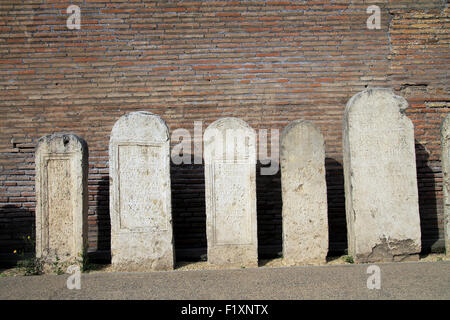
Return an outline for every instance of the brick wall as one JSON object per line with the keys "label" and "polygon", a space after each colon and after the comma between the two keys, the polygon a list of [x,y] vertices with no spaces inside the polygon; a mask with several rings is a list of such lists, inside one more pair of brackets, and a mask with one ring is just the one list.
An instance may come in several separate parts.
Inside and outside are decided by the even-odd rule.
{"label": "brick wall", "polygon": [[[23,247],[22,236],[32,233],[34,220],[34,148],[38,137],[55,132],[71,132],[83,137],[89,143],[89,233],[90,251],[101,257],[109,254],[109,212],[108,151],[109,133],[115,121],[126,112],[148,110],[161,116],[171,129],[186,128],[193,134],[193,121],[202,119],[204,128],[219,117],[231,116],[240,117],[256,129],[283,129],[289,121],[300,118],[312,120],[322,131],[325,137],[330,230],[330,251],[341,254],[346,247],[346,236],[342,162],[342,123],[345,104],[351,96],[367,87],[391,87],[410,102],[408,114],[415,126],[423,246],[425,251],[443,247],[442,184],[439,142],[439,124],[449,110],[448,76],[449,72],[449,14],[447,1],[324,1],[217,1],[71,0],[1,0],[0,8],[0,261],[12,259],[12,251]],[[176,251],[180,259],[206,254],[205,215],[203,169],[201,165],[172,165],[173,207]],[[281,207],[280,174],[273,176],[257,176],[259,242],[261,255],[276,255],[281,249]],[[81,30],[68,30],[66,7],[76,3],[81,9]],[[368,30],[366,8],[373,4],[381,6],[381,30]]]}

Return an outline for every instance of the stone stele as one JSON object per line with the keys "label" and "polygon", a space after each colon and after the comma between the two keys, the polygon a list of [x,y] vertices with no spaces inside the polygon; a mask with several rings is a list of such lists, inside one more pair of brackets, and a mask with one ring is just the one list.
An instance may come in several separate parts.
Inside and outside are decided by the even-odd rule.
{"label": "stone stele", "polygon": [[406,99],[395,95],[390,89],[368,89],[352,97],[345,108],[343,137],[345,190],[348,239],[348,252],[356,262],[366,262],[416,260],[421,249],[421,235],[418,200],[415,153],[414,130],[413,124],[404,112],[408,105]]}
{"label": "stone stele", "polygon": [[109,150],[110,180],[111,251],[113,269],[119,271],[136,271],[169,270],[173,269],[174,265],[173,234],[172,229],[170,168],[169,131],[167,126],[161,118],[151,113],[139,111],[122,116],[115,124],[111,133]]}
{"label": "stone stele", "polygon": [[88,194],[87,187],[88,165],[88,148],[86,142],[78,136],[71,134],[54,134],[41,137],[38,141],[35,157],[36,173],[36,258],[41,260],[44,272],[56,272],[61,269],[64,273],[67,266],[75,264],[81,266],[87,247],[87,238]]}
{"label": "stone stele", "polygon": [[325,173],[325,148],[323,136],[318,128],[311,122],[302,120],[297,120],[290,123],[283,131],[281,137],[281,153],[280,157],[281,167],[282,201],[283,205],[282,209],[283,227],[283,262],[288,265],[318,263],[325,262],[328,251],[328,232],[327,191]]}
{"label": "stone stele", "polygon": [[450,197],[450,115],[447,115],[442,123],[441,128],[441,159],[443,175],[443,190],[444,198],[443,202],[444,206],[444,237],[446,252],[447,255],[450,256]]}
{"label": "stone stele", "polygon": [[205,130],[204,137],[206,220],[207,228],[208,260],[210,264],[226,267],[257,267],[258,263],[257,248],[256,192],[256,133],[246,122],[236,118],[223,118],[214,122]]}

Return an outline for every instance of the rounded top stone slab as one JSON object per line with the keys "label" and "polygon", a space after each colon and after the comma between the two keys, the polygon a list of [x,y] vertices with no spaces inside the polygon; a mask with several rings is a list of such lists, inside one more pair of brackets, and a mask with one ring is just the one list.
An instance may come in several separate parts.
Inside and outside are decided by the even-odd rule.
{"label": "rounded top stone slab", "polygon": [[291,132],[295,131],[296,128],[308,128],[308,131],[314,133],[319,136],[323,136],[322,135],[320,131],[316,125],[311,121],[302,119],[298,119],[291,122],[284,128],[281,134],[281,140],[283,141]]}
{"label": "rounded top stone slab", "polygon": [[405,111],[408,106],[408,102],[403,97],[395,95],[392,89],[376,88],[372,89],[368,89],[357,94],[352,97],[347,104],[344,113],[344,133],[351,128],[359,130],[374,130],[375,127],[385,130],[397,130],[399,126],[410,129],[414,128],[412,121],[406,116]]}
{"label": "rounded top stone slab", "polygon": [[241,119],[234,117],[224,117],[226,118],[221,118],[215,121],[208,126],[206,130],[217,129],[217,130],[238,129],[247,129],[253,132],[254,132],[254,129],[246,122]]}
{"label": "rounded top stone slab", "polygon": [[404,112],[408,105],[407,101],[389,89],[370,89],[357,94],[351,98],[346,107],[344,119],[343,146],[344,178],[348,243],[348,253],[358,262],[394,261],[409,258],[419,253],[421,249],[421,237],[416,168],[414,133],[413,123]]}
{"label": "rounded top stone slab", "polygon": [[204,159],[207,164],[215,157],[225,158],[230,160],[236,157],[246,159],[252,163],[256,163],[256,153],[254,149],[256,148],[256,132],[251,126],[241,119],[233,117],[225,117],[217,120],[208,126],[204,133]]}
{"label": "rounded top stone slab", "polygon": [[392,112],[402,112],[408,107],[408,103],[403,97],[395,95],[392,89],[386,88],[372,88],[363,91],[353,96],[348,102],[345,109],[345,115],[349,114],[347,113],[357,111],[353,109],[371,109],[374,107],[381,105],[387,108],[392,108]]}
{"label": "rounded top stone slab", "polygon": [[302,161],[307,162],[312,159],[314,162],[321,163],[324,156],[325,141],[322,134],[318,127],[317,128],[313,122],[306,120],[301,119],[290,122],[282,132],[280,140],[281,142],[281,149],[280,160],[283,166],[288,161],[300,162]]}
{"label": "rounded top stone slab", "polygon": [[139,111],[135,112],[132,112],[122,116],[115,124],[111,132],[111,141],[140,141],[161,143],[169,140],[169,129],[165,121],[158,116],[150,112],[144,111]]}

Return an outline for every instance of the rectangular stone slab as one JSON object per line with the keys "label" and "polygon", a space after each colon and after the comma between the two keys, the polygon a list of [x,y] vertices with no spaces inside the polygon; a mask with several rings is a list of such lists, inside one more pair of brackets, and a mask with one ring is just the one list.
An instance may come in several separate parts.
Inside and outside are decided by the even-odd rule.
{"label": "rectangular stone slab", "polygon": [[369,89],[352,97],[346,106],[344,120],[344,171],[349,254],[358,262],[394,261],[408,259],[417,259],[421,248],[421,237],[415,155],[414,129],[411,120],[403,113],[408,105],[406,100],[387,89]]}
{"label": "rectangular stone slab", "polygon": [[283,226],[283,262],[287,265],[305,264],[325,262],[328,251],[328,223],[327,200],[327,191],[325,173],[325,148],[323,136],[317,127],[311,122],[303,120],[297,120],[290,123],[283,131],[281,137],[281,153],[280,157],[281,169],[282,198],[283,202],[282,210]]}
{"label": "rectangular stone slab", "polygon": [[243,121],[236,118],[224,118],[216,121],[207,128],[204,135],[205,181],[208,255],[208,263],[225,267],[257,267],[258,263],[257,250],[256,193],[256,156],[255,131]]}
{"label": "rectangular stone slab", "polygon": [[81,264],[83,255],[87,253],[87,233],[88,197],[87,186],[88,164],[88,151],[86,141],[72,134],[54,134],[39,138],[35,157],[36,173],[36,257],[43,262],[44,272],[55,272],[59,269],[64,271],[71,264]]}
{"label": "rectangular stone slab", "polygon": [[134,112],[121,117],[112,128],[110,143],[110,189],[111,243],[112,263],[114,270],[125,271],[171,270],[174,266],[174,259],[171,204],[169,142],[169,133],[165,122],[157,116],[148,112]]}
{"label": "rectangular stone slab", "polygon": [[443,175],[443,193],[444,197],[443,201],[444,209],[444,238],[446,253],[447,256],[450,256],[450,117],[448,114],[442,123],[441,128],[441,160]]}

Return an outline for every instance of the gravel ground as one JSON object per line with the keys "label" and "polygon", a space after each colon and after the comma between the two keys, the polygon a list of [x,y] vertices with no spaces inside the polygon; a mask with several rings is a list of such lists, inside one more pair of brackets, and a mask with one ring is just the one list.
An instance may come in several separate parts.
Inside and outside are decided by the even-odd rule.
{"label": "gravel ground", "polygon": [[[200,261],[198,262],[177,262],[175,270],[179,271],[200,270],[222,270],[225,268],[211,265],[204,261]],[[264,260],[259,260],[259,268],[277,268],[301,266],[303,265],[285,265],[281,257],[276,259]],[[323,263],[310,264],[311,266],[315,266],[322,265],[320,266],[335,265],[345,265],[352,264],[346,261],[346,256],[340,256],[338,257],[331,257],[327,259],[327,262]],[[443,254],[430,254],[421,256],[419,262],[428,262],[449,261],[450,257]],[[15,276],[24,276],[25,270],[21,268],[9,268],[7,269],[0,269],[0,277]],[[91,266],[88,273],[110,272],[114,272],[110,265],[102,265],[96,264]],[[401,261],[396,263],[402,263]]]}

